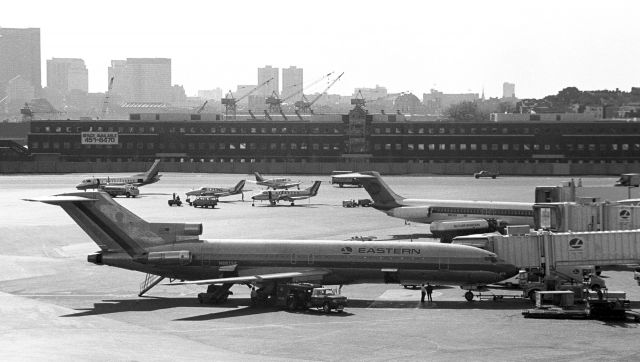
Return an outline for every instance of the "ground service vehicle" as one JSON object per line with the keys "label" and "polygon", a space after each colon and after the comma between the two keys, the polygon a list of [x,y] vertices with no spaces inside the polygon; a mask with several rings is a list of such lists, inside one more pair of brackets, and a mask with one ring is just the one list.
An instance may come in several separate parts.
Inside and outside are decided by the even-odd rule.
{"label": "ground service vehicle", "polygon": [[359,199],[358,202],[358,206],[365,207],[369,207],[373,205],[373,204],[372,200],[368,199]]}
{"label": "ground service vehicle", "polygon": [[357,205],[359,204],[355,201],[357,200],[349,199],[351,200],[343,200],[342,205],[344,207],[351,208],[359,206]]}
{"label": "ground service vehicle", "polygon": [[[582,266],[558,265],[552,273],[552,278],[546,281],[542,280],[541,272],[535,272],[521,270],[519,274],[520,283],[519,284],[523,291],[523,297],[527,297],[535,302],[535,292],[540,291],[544,291],[549,289],[550,284],[557,290],[579,284],[585,284],[590,289],[595,291],[606,288],[606,284],[603,278],[596,275],[594,266]],[[555,281],[553,283],[549,283],[549,280]]]}
{"label": "ground service vehicle", "polygon": [[194,199],[195,200],[190,201],[190,205],[194,207],[196,207],[209,208],[209,207],[213,208],[217,205],[218,201],[218,198],[214,196],[199,196]]}
{"label": "ground service vehicle", "polygon": [[640,174],[636,173],[630,173],[626,174],[621,174],[620,178],[616,181],[615,186],[619,186],[636,187],[640,186]]}
{"label": "ground service vehicle", "polygon": [[473,174],[476,179],[483,177],[490,177],[493,179],[495,179],[498,175],[498,173],[496,172],[484,170],[481,171]]}
{"label": "ground service vehicle", "polygon": [[137,186],[129,184],[118,185],[114,184],[107,184],[100,186],[101,190],[107,193],[112,197],[122,196],[126,196],[127,198],[131,197],[135,197],[139,195],[139,190]]}
{"label": "ground service vehicle", "polygon": [[356,177],[358,173],[354,173],[351,171],[333,171],[331,177],[331,184],[338,184],[340,188],[346,185],[352,185],[362,187],[362,185],[358,182]]}
{"label": "ground service vehicle", "polygon": [[290,310],[314,308],[320,309],[324,312],[329,313],[332,309],[341,314],[347,304],[347,298],[337,294],[333,289],[325,288],[318,284],[306,283],[288,283],[278,285],[276,295],[276,305],[287,308]]}
{"label": "ground service vehicle", "polygon": [[174,194],[172,198],[168,200],[168,205],[171,206],[182,206],[182,202],[179,196],[178,196]]}

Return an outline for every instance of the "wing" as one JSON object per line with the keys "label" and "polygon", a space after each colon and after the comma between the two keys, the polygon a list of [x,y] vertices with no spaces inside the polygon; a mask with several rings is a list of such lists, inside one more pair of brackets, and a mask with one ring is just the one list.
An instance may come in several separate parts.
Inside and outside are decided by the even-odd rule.
{"label": "wing", "polygon": [[321,277],[330,273],[330,270],[318,269],[312,269],[310,270],[306,270],[289,272],[265,274],[243,276],[200,280],[190,281],[171,283],[166,285],[182,285],[193,284],[200,285],[220,283],[236,283],[257,282],[271,280],[279,280],[307,278],[310,279]]}

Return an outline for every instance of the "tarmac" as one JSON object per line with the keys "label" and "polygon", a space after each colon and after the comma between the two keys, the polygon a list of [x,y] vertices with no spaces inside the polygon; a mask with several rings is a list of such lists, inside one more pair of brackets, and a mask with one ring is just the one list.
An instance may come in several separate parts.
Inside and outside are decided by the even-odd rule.
{"label": "tarmac", "polygon": [[[137,296],[144,274],[86,263],[86,255],[99,249],[60,207],[22,201],[22,199],[74,191],[74,187],[85,175],[0,175],[0,241],[0,360],[196,360],[456,360],[639,360],[640,350],[636,344],[640,334],[639,324],[628,322],[606,322],[594,320],[552,320],[524,319],[521,312],[531,307],[529,300],[513,299],[465,301],[460,287],[438,286],[433,294],[433,303],[420,303],[420,292],[397,285],[373,284],[345,285],[341,292],[350,299],[345,313],[293,312],[272,308],[250,308],[248,287],[234,285],[229,302],[223,305],[200,305],[195,297],[204,287],[159,285],[142,298]],[[428,225],[408,224],[370,208],[342,208],[341,200],[369,198],[364,189],[331,187],[328,175],[295,177],[307,188],[315,179],[324,180],[317,197],[288,206],[288,202],[272,208],[264,201],[251,208],[250,194],[263,188],[249,184],[244,203],[239,196],[224,197],[215,209],[167,206],[167,201],[173,192],[181,193],[202,186],[232,186],[241,178],[251,179],[251,175],[164,173],[160,182],[140,188],[141,196],[134,199],[118,198],[119,202],[147,220],[158,222],[203,222],[203,238],[320,239],[346,240],[354,236],[372,236],[378,239],[427,239]],[[507,177],[475,180],[471,177],[440,177],[418,176],[384,178],[397,193],[408,197],[516,201],[533,201],[535,185],[557,185],[566,178]],[[634,310],[640,309],[640,287],[634,282],[631,270],[620,268],[603,272],[610,290],[625,290]],[[611,185],[616,178],[587,178],[584,185]],[[519,290],[495,288],[490,293],[517,295]]]}

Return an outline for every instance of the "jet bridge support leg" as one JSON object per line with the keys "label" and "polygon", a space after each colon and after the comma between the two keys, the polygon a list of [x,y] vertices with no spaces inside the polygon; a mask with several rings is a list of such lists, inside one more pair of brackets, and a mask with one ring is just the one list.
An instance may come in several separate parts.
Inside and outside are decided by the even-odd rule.
{"label": "jet bridge support leg", "polygon": [[141,282],[140,289],[140,291],[138,295],[140,297],[144,295],[144,294],[155,286],[161,281],[165,278],[164,277],[147,273],[145,279],[142,284]]}

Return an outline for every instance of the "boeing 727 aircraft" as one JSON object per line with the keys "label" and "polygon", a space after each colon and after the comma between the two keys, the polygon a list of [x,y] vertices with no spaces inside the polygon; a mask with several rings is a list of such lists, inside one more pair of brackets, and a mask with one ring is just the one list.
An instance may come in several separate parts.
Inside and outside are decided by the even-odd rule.
{"label": "boeing 727 aircraft", "polygon": [[296,187],[299,189],[300,181],[295,182],[288,178],[277,178],[265,179],[259,172],[254,172],[255,178],[257,184],[263,186],[267,186],[267,189],[271,188],[275,190],[278,189],[286,189]]}
{"label": "boeing 727 aircraft", "polygon": [[307,199],[311,197],[316,196],[321,183],[321,181],[315,181],[312,186],[304,190],[291,191],[287,190],[265,190],[259,193],[252,196],[252,206],[255,206],[255,201],[260,200],[269,201],[271,206],[275,206],[277,202],[281,201],[285,201],[290,202],[291,207],[295,205],[295,201],[298,200]]}
{"label": "boeing 727 aircraft", "polygon": [[242,195],[242,199],[244,202],[244,196],[243,189],[247,180],[241,180],[234,187],[226,188],[221,188],[203,187],[199,189],[186,192],[186,196],[215,196],[219,198],[222,197],[240,194]]}
{"label": "boeing 727 aircraft", "polygon": [[474,298],[471,290],[509,278],[517,273],[517,268],[498,259],[494,253],[470,246],[427,242],[391,241],[387,242],[307,240],[199,240],[203,224],[174,223],[149,223],[119,204],[102,191],[64,194],[47,198],[31,200],[60,206],[100,247],[100,251],[88,256],[88,261],[98,265],[106,265],[148,273],[141,295],[165,278],[182,280],[194,284],[210,285],[209,292],[222,296],[219,300],[224,302],[233,283],[251,284],[259,288],[261,297],[274,294],[278,283],[297,281],[318,281],[329,284],[370,283],[420,284],[427,281],[443,285],[458,285],[467,290],[466,299]]}
{"label": "boeing 727 aircraft", "polygon": [[448,200],[418,199],[410,199],[399,196],[383,181],[379,173],[374,171],[366,171],[354,175],[373,199],[373,207],[384,212],[388,215],[410,221],[431,224],[430,229],[433,235],[448,242],[454,236],[497,231],[501,230],[508,225],[525,225],[534,226],[533,211],[533,203]]}
{"label": "boeing 727 aircraft", "polygon": [[77,190],[98,189],[102,185],[110,184],[111,185],[124,185],[129,184],[137,186],[141,186],[157,182],[161,178],[158,174],[160,159],[156,159],[148,171],[130,176],[126,177],[119,177],[89,178],[83,179],[81,183],[76,186]]}

